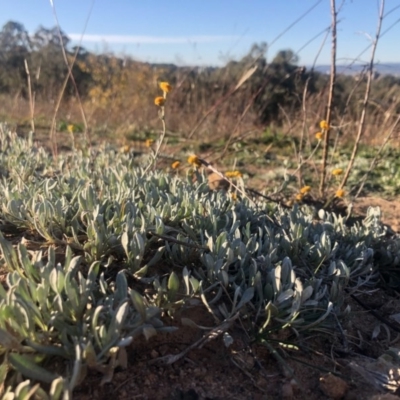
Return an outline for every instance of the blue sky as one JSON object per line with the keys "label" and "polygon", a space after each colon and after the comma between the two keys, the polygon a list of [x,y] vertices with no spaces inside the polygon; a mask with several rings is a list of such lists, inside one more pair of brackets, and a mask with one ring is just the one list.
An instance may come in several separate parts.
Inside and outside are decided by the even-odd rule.
{"label": "blue sky", "polygon": [[[312,65],[325,36],[320,33],[330,25],[330,0],[135,0],[53,0],[61,27],[65,33],[76,41],[82,35],[87,18],[88,22],[82,45],[86,48],[96,52],[110,51],[122,55],[129,55],[138,60],[153,62],[168,62],[186,65],[221,65],[230,60],[239,59],[247,53],[253,43],[267,42],[272,44],[268,51],[268,59],[272,58],[277,51],[290,48],[298,53],[301,65]],[[345,64],[362,52],[371,42],[376,30],[379,5],[378,0],[345,0],[339,15],[338,36],[338,62]],[[10,20],[22,23],[28,31],[33,33],[41,24],[48,29],[56,24],[49,0],[1,0],[0,5],[0,26]],[[386,0],[386,13],[395,8],[383,21],[383,31],[395,24],[382,38],[378,47],[376,61],[383,63],[400,62],[400,22],[400,0]],[[321,51],[317,64],[328,64],[330,57],[330,37]],[[313,6],[312,10],[285,34],[275,41],[282,32]],[[370,50],[361,56],[362,61],[368,60]],[[338,5],[343,0],[337,0]]]}

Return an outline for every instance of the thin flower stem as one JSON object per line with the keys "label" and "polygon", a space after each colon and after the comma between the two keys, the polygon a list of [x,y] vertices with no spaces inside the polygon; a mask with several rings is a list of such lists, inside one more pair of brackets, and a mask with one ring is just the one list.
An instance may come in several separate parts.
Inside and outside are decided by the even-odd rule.
{"label": "thin flower stem", "polygon": [[153,167],[153,171],[156,168],[157,160],[159,153],[165,137],[166,133],[165,112],[164,107],[161,107],[160,114],[160,118],[162,125],[162,132],[160,137],[156,145],[156,149],[152,156],[152,158],[149,164],[145,170],[144,173],[145,175],[149,170],[149,169]]}

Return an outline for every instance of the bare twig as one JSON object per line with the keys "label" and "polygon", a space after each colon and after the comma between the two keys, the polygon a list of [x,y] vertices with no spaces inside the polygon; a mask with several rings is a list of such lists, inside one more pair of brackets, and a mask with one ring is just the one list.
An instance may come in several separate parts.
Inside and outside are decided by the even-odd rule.
{"label": "bare twig", "polygon": [[336,75],[336,60],[337,38],[337,21],[336,0],[331,0],[331,12],[332,22],[331,27],[332,37],[331,60],[331,64],[330,83],[328,104],[327,109],[326,120],[328,127],[325,132],[323,150],[322,167],[320,185],[319,191],[321,196],[325,195],[324,194],[325,188],[325,182],[327,161],[329,149],[330,128],[330,123],[332,114],[334,91],[335,91]]}
{"label": "bare twig", "polygon": [[350,160],[345,173],[338,189],[342,189],[345,185],[349,177],[352,168],[354,164],[355,158],[357,154],[359,145],[364,129],[368,103],[373,77],[373,70],[374,64],[375,54],[380,36],[381,29],[384,16],[385,0],[381,0],[378,20],[378,24],[374,42],[373,43],[371,55],[367,75],[367,84],[366,86],[362,109],[357,136],[354,144],[353,149]]}
{"label": "bare twig", "polygon": [[270,47],[276,42],[294,26],[299,22],[306,16],[315,8],[320,4],[322,0],[318,0],[308,9],[294,21],[288,26],[279,34],[269,43],[269,47]]}
{"label": "bare twig", "polygon": [[391,322],[386,318],[384,317],[378,312],[372,309],[367,305],[361,301],[358,297],[353,294],[350,294],[351,298],[354,300],[362,307],[377,319],[380,321],[385,324],[396,332],[400,332],[400,327],[399,327],[395,324]]}
{"label": "bare twig", "polygon": [[212,166],[212,164],[207,161],[203,159],[199,158],[200,163],[203,165],[219,176],[221,179],[225,180],[233,187],[245,197],[252,203],[255,205],[257,204],[247,195],[245,190],[241,188],[236,185],[228,178],[222,174],[222,173]]}
{"label": "bare twig", "polygon": [[208,247],[204,246],[200,246],[196,244],[185,242],[174,238],[170,236],[162,235],[160,235],[154,232],[149,232],[150,235],[157,237],[166,241],[167,242],[171,242],[188,247],[197,249],[202,250],[208,251],[210,250]]}
{"label": "bare twig", "polygon": [[210,341],[216,338],[228,330],[229,330],[233,323],[239,316],[239,312],[230,318],[223,321],[220,325],[216,327],[206,334],[200,339],[195,342],[180,353],[176,355],[168,355],[154,359],[149,362],[151,364],[161,362],[169,365],[174,363],[179,360],[192,350],[196,348],[201,348],[205,344]]}

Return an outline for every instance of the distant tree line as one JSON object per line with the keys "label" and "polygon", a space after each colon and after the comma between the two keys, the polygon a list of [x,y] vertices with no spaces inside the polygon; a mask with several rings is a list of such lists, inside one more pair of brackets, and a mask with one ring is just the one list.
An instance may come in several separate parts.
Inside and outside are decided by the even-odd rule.
{"label": "distant tree line", "polygon": [[[257,123],[284,122],[300,112],[305,98],[321,99],[312,103],[314,113],[324,116],[328,85],[328,75],[315,72],[299,65],[297,56],[290,50],[281,50],[271,60],[267,59],[267,43],[254,44],[248,54],[239,61],[232,61],[219,68],[193,68],[170,65],[154,65],[135,61],[128,57],[121,58],[110,54],[94,54],[82,48],[71,47],[69,37],[56,27],[50,29],[40,26],[31,36],[22,24],[10,20],[0,30],[0,94],[28,97],[26,65],[29,69],[36,101],[53,102],[59,94],[69,71],[64,59],[63,49],[70,65],[74,59],[72,71],[81,99],[101,109],[117,109],[128,114],[131,107],[139,107],[144,98],[149,102],[154,95],[155,82],[159,79],[170,80],[176,89],[172,97],[174,109],[189,114],[210,109],[232,90],[248,68],[257,66],[256,72],[222,105],[216,108],[215,118],[222,115],[239,116],[249,105]],[[365,80],[341,74],[338,78],[334,110],[337,116],[345,114],[356,119],[360,110],[360,103],[365,85]],[[400,78],[384,75],[374,83],[371,98],[371,111],[380,108],[400,113]],[[76,95],[74,86],[69,79],[65,92],[65,99],[72,98]]]}

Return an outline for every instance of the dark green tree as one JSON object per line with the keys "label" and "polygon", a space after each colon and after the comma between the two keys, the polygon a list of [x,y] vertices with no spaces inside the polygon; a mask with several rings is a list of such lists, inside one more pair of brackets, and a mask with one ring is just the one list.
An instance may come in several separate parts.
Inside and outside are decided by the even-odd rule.
{"label": "dark green tree", "polygon": [[32,46],[29,35],[22,24],[12,21],[8,21],[2,28],[0,32],[0,89],[2,92],[13,93],[24,91],[26,87],[26,76],[24,60],[29,58]]}

